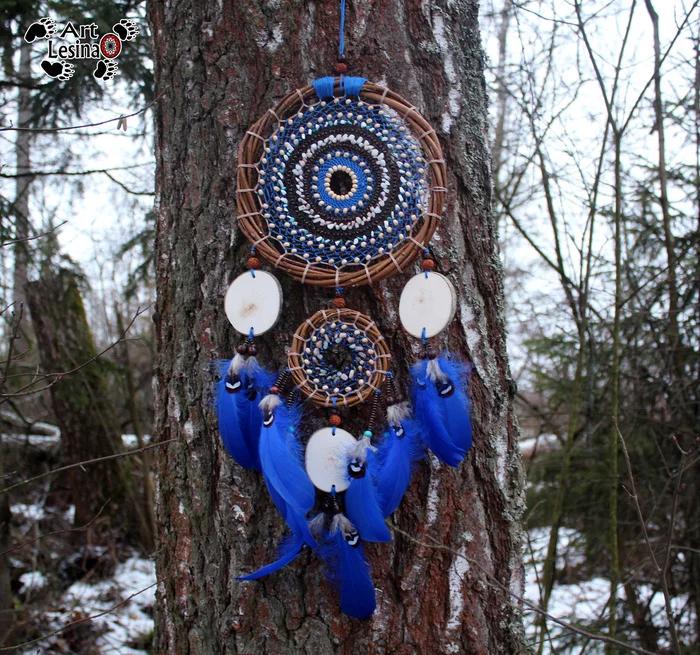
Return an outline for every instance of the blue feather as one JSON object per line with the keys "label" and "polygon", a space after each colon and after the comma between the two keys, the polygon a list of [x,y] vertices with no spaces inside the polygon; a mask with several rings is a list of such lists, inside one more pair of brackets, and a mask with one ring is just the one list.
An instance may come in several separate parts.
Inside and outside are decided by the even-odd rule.
{"label": "blue feather", "polygon": [[372,452],[368,449],[366,472],[364,476],[352,480],[345,494],[346,515],[356,528],[364,541],[381,542],[391,541],[391,535],[384,520],[384,515],[380,507],[373,478],[376,472],[376,461]]}
{"label": "blue feather", "polygon": [[406,420],[396,427],[390,425],[378,450],[379,473],[376,477],[377,491],[380,508],[384,517],[390,516],[398,507],[409,485],[414,463],[422,457],[418,433],[418,427],[415,421]]}
{"label": "blue feather", "polygon": [[305,515],[289,506],[277,492],[267,483],[269,493],[281,515],[291,530],[294,536],[317,551],[318,545],[310,531],[306,520]]}
{"label": "blue feather", "polygon": [[312,509],[315,501],[315,489],[302,465],[301,446],[294,433],[299,419],[299,410],[282,405],[274,410],[274,419],[270,425],[262,427],[259,444],[259,452],[263,475],[269,490],[274,497],[273,490],[288,507],[304,516]]}
{"label": "blue feather", "polygon": [[347,615],[362,619],[370,618],[374,612],[376,607],[375,592],[361,545],[352,546],[347,542],[341,529],[336,534],[331,536],[325,547],[325,554],[331,579],[339,584],[340,590],[340,603],[342,611]]}
{"label": "blue feather", "polygon": [[427,445],[441,461],[453,467],[457,467],[471,446],[472,438],[469,402],[466,393],[461,389],[465,382],[466,368],[462,365],[443,359],[438,359],[438,364],[447,378],[444,382],[432,380],[427,373],[428,362],[424,359],[413,368],[414,383],[413,390],[413,401],[415,414],[423,429],[422,435]]}
{"label": "blue feather", "polygon": [[259,579],[277,571],[293,561],[301,551],[304,544],[303,540],[295,535],[289,535],[280,545],[278,552],[278,559],[254,572],[245,576],[240,576],[235,579],[242,581],[247,581]]}
{"label": "blue feather", "polygon": [[259,407],[259,401],[268,391],[275,381],[275,374],[266,371],[257,365],[249,363],[241,373],[242,390],[234,396],[236,400],[238,413],[239,430],[246,444],[252,460],[254,470],[261,470],[259,455],[259,440],[263,417],[262,411]]}
{"label": "blue feather", "polygon": [[220,378],[216,388],[216,410],[220,435],[225,448],[238,464],[246,468],[259,468],[256,464],[258,460],[257,454],[252,454],[240,430],[240,421],[238,397],[241,393],[240,388],[242,384],[240,378],[229,380],[229,389],[236,383],[238,390],[232,393],[227,389],[227,377],[230,361],[217,362]]}
{"label": "blue feather", "polygon": [[471,371],[471,367],[457,361],[438,357],[438,364],[443,372],[454,385],[454,393],[443,399],[445,415],[449,432],[455,445],[466,452],[471,449],[472,443],[471,405],[466,389]]}

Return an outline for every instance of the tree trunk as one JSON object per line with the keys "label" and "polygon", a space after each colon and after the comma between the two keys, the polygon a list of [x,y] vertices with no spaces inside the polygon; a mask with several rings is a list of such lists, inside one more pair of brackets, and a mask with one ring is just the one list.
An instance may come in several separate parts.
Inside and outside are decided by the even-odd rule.
{"label": "tree trunk", "polygon": [[[31,165],[30,158],[31,132],[25,131],[18,131],[15,148],[16,154],[16,172],[14,212],[15,216],[15,231],[13,297],[17,307],[21,303],[26,303],[26,291],[28,263],[29,258],[28,254],[29,244],[26,240],[29,236],[29,190],[31,182]],[[18,94],[18,127],[27,127],[31,120],[31,44],[22,41],[20,48],[19,74],[21,83]]]}
{"label": "tree trunk", "polygon": [[[47,373],[58,373],[78,370],[57,381],[51,388],[52,403],[57,423],[61,431],[61,443],[66,465],[116,454],[123,450],[105,365],[102,360],[91,361],[96,357],[97,351],[87,320],[81,296],[74,275],[64,270],[55,274],[49,274],[27,285],[27,295],[42,366]],[[102,517],[119,514],[125,518],[128,530],[147,539],[149,532],[146,516],[135,498],[128,462],[116,460],[72,469],[67,474],[75,510],[75,525],[83,525],[91,521],[102,511]]]}
{"label": "tree trunk", "polygon": [[[236,229],[234,185],[238,144],[251,124],[285,94],[333,71],[338,36],[339,2],[240,3],[223,0],[219,3],[149,3],[157,83],[166,93],[157,111],[157,312],[158,364],[155,439],[179,438],[179,443],[157,449],[158,590],[156,653],[525,653],[519,606],[508,590],[521,595],[523,582],[520,517],[523,508],[522,479],[504,334],[502,273],[491,210],[491,182],[486,133],[486,99],[476,0],[419,4],[390,1],[348,3],[347,32],[349,72],[381,82],[412,101],[439,131],[449,172],[448,210],[432,246],[442,270],[457,286],[460,307],[444,344],[472,361],[474,449],[457,471],[425,460],[393,520],[413,538],[395,532],[392,544],[369,544],[366,548],[377,590],[378,609],[372,620],[360,622],[340,614],[337,596],[323,579],[323,568],[316,558],[303,553],[293,565],[260,583],[238,583],[234,577],[269,561],[284,530],[259,474],[239,468],[221,447],[211,404],[211,360],[232,356],[236,340],[222,310],[226,284],[242,271],[250,248]],[[398,297],[407,275],[345,293],[349,305],[376,319],[394,354],[393,368],[404,376],[418,349],[397,326]],[[301,286],[278,272],[285,299],[284,315],[272,333],[259,340],[260,360],[280,362],[298,324],[330,300],[330,292]]]}

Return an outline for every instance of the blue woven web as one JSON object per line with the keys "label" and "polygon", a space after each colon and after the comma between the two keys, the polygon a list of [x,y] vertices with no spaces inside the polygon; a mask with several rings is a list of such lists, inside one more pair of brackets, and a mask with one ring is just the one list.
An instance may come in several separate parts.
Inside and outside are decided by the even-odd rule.
{"label": "blue woven web", "polygon": [[305,341],[303,353],[303,367],[308,383],[320,393],[340,400],[360,390],[369,383],[377,368],[376,358],[381,356],[375,350],[376,346],[372,339],[352,321],[328,320],[313,331]]}
{"label": "blue woven web", "polygon": [[[345,269],[368,264],[390,252],[411,235],[427,205],[428,191],[425,162],[419,143],[399,116],[386,105],[371,105],[358,99],[345,96],[304,107],[294,116],[280,123],[276,132],[266,139],[264,153],[259,164],[258,192],[264,217],[267,221],[271,238],[277,241],[281,252],[315,264]],[[347,185],[338,189],[337,180],[345,181]]]}

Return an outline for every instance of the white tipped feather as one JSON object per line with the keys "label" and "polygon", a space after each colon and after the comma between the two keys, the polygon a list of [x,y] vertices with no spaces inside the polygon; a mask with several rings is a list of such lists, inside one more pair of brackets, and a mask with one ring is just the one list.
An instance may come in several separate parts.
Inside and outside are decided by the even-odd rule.
{"label": "white tipped feather", "polygon": [[260,409],[265,413],[272,413],[278,407],[282,404],[282,399],[276,394],[269,394],[263,398],[259,404]]}
{"label": "white tipped feather", "polygon": [[367,457],[367,451],[370,450],[373,452],[377,451],[375,447],[371,445],[371,437],[364,436],[349,448],[347,455],[349,459],[357,459],[361,462],[365,462]]}
{"label": "white tipped feather", "polygon": [[246,365],[246,361],[244,357],[240,353],[236,353],[231,362],[228,368],[227,375],[238,375],[245,366]]}
{"label": "white tipped feather", "polygon": [[317,539],[321,536],[323,530],[325,519],[325,513],[320,513],[307,524],[312,535]]}
{"label": "white tipped feather", "polygon": [[389,424],[395,426],[408,419],[411,414],[411,408],[409,403],[407,401],[392,405],[387,407],[387,420]]}
{"label": "white tipped feather", "polygon": [[342,514],[336,514],[333,518],[331,525],[330,535],[334,535],[340,530],[344,536],[354,531],[355,529],[352,523]]}
{"label": "white tipped feather", "polygon": [[447,379],[447,377],[440,367],[437,358],[428,360],[426,372],[426,377],[427,377],[434,382],[438,380],[443,381]]}

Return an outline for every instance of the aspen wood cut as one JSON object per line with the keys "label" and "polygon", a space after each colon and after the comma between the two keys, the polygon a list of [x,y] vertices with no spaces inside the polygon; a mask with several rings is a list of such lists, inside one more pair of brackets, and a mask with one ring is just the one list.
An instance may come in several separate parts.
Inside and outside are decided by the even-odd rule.
{"label": "aspen wood cut", "polygon": [[[509,654],[526,652],[519,609],[508,594],[492,583],[491,575],[516,594],[522,591],[521,535],[522,479],[505,343],[502,271],[491,212],[491,182],[486,133],[486,100],[476,1],[417,3],[348,1],[346,38],[349,71],[393,89],[414,104],[436,130],[446,164],[447,205],[430,245],[439,271],[455,285],[458,301],[456,317],[435,344],[471,361],[474,447],[458,470],[441,466],[432,458],[420,464],[405,498],[391,519],[421,542],[444,544],[477,564],[471,564],[449,552],[428,548],[395,532],[393,543],[365,545],[378,595],[374,617],[362,622],[341,615],[337,596],[316,556],[304,552],[284,569],[261,581],[240,583],[233,578],[271,562],[285,529],[258,473],[237,467],[221,446],[212,405],[212,360],[232,357],[240,337],[230,328],[222,304],[228,283],[245,270],[251,243],[237,230],[235,185],[238,148],[253,123],[284,96],[333,71],[339,23],[339,2],[149,2],[149,19],[153,36],[155,73],[159,91],[168,87],[156,113],[157,200],[156,209],[158,294],[156,317],[158,348],[155,439],[177,438],[180,442],[157,449],[158,492],[156,652],[229,655],[247,653]],[[389,347],[398,388],[407,393],[409,365],[423,352],[421,344],[399,327],[398,304],[401,288],[420,267],[415,263],[404,274],[345,292],[346,306],[373,318]],[[308,317],[332,304],[333,290],[302,285],[280,272],[285,305],[277,326],[257,341],[258,361],[284,363],[295,330]],[[367,404],[342,412],[342,428],[355,435],[366,429]],[[305,434],[328,425],[328,410],[317,408]]]}
{"label": "aspen wood cut", "polygon": [[228,319],[234,329],[247,337],[252,329],[255,336],[262,335],[274,326],[278,319],[282,306],[282,290],[276,278],[272,275],[263,271],[259,271],[253,275],[249,272],[242,274],[236,278],[226,292],[224,299],[224,308]]}

